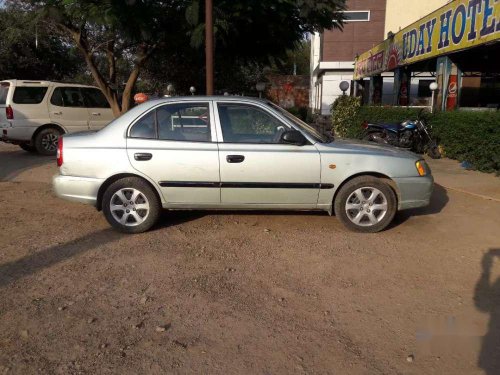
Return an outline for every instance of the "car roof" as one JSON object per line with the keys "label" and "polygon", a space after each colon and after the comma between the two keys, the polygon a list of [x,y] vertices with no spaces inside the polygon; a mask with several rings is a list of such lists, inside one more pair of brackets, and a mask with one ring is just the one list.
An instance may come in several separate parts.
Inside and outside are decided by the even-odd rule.
{"label": "car roof", "polygon": [[14,86],[21,86],[26,85],[33,86],[31,85],[50,86],[56,86],[73,87],[96,88],[98,88],[94,86],[86,85],[75,83],[66,83],[54,81],[32,80],[25,80],[11,79],[7,79],[9,80],[4,80],[0,81],[1,82],[7,82],[13,85]]}
{"label": "car roof", "polygon": [[152,103],[164,103],[184,101],[190,102],[211,101],[238,102],[247,102],[259,104],[268,104],[269,100],[260,98],[241,96],[220,95],[212,96],[208,96],[198,95],[196,96],[177,96],[160,98],[156,99],[152,99],[147,102]]}

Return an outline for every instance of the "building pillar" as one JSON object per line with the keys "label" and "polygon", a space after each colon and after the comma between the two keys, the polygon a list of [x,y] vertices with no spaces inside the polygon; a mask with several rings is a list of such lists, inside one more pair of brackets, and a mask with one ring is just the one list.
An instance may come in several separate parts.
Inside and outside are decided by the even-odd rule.
{"label": "building pillar", "polygon": [[451,111],[458,108],[461,85],[461,72],[457,65],[447,56],[437,58],[437,65],[436,69],[438,89],[436,103],[436,109]]}
{"label": "building pillar", "polygon": [[410,67],[402,67],[396,69],[394,73],[393,101],[393,105],[400,106],[408,106],[410,102],[411,75]]}
{"label": "building pillar", "polygon": [[377,75],[370,77],[369,94],[369,103],[367,104],[374,105],[380,105],[382,101],[383,78],[381,75],[380,75]]}

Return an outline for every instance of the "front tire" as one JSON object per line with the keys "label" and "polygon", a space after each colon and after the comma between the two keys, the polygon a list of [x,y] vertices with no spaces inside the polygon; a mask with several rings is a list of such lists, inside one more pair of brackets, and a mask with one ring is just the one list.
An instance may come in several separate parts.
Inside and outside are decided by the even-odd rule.
{"label": "front tire", "polygon": [[57,149],[57,144],[58,140],[61,135],[61,133],[58,129],[54,128],[45,128],[38,133],[35,138],[34,142],[34,146],[37,152],[42,155],[48,155],[46,156],[56,155]]}
{"label": "front tire", "polygon": [[386,228],[392,221],[397,210],[397,200],[396,195],[392,188],[385,182],[381,179],[370,176],[360,176],[349,181],[340,189],[334,202],[335,214],[346,227],[353,231],[367,233],[373,233],[378,232]]}
{"label": "front tire", "polygon": [[141,233],[150,229],[157,221],[160,215],[161,209],[161,203],[157,195],[146,181],[136,177],[128,177],[119,180],[111,184],[106,190],[103,196],[102,207],[105,217],[112,226],[119,231],[125,233]]}

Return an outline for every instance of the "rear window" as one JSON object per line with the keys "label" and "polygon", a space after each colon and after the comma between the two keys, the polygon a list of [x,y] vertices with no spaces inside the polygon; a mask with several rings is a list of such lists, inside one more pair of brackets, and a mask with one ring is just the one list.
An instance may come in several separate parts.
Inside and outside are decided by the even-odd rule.
{"label": "rear window", "polygon": [[1,84],[0,82],[0,105],[5,105],[10,86],[10,83],[6,82],[2,82]]}
{"label": "rear window", "polygon": [[13,102],[17,104],[38,104],[42,102],[44,98],[47,91],[48,87],[16,87],[14,93]]}

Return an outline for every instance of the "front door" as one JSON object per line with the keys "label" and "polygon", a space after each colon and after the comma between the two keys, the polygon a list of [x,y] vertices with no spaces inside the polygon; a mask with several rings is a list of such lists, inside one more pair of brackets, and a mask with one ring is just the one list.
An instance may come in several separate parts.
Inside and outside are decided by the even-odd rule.
{"label": "front door", "polygon": [[89,123],[89,128],[96,131],[101,129],[107,125],[114,119],[114,115],[107,100],[103,94],[99,89],[95,88],[81,88],[82,92],[84,96],[86,107],[87,107]]}
{"label": "front door", "polygon": [[181,102],[161,105],[151,110],[133,124],[130,129],[127,140],[127,150],[129,159],[134,168],[146,175],[159,185],[165,199],[170,207],[178,206],[183,207],[220,204],[220,189],[218,149],[216,141],[211,105],[209,102]]}
{"label": "front door", "polygon": [[221,183],[221,202],[225,205],[261,205],[266,206],[277,205],[301,208],[315,208],[317,203],[320,183],[320,155],[314,145],[310,144],[300,146],[280,143],[281,134],[291,128],[265,108],[251,104],[230,103],[218,102],[217,109],[222,138],[219,144],[219,156]]}
{"label": "front door", "polygon": [[88,118],[88,112],[81,92],[79,87],[60,86],[55,88],[49,101],[49,114],[50,118],[54,123],[59,124],[69,132],[89,131]]}

